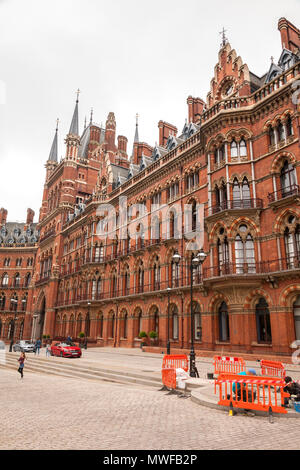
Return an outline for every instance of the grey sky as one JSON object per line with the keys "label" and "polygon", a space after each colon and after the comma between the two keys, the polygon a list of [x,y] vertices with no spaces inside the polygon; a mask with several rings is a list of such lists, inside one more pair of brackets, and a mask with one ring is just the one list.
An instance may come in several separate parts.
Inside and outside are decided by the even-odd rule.
{"label": "grey sky", "polygon": [[24,221],[27,207],[35,209],[37,222],[45,175],[44,165],[48,157],[58,116],[60,120],[59,133],[59,156],[65,156],[64,138],[69,128],[75,103],[77,87],[81,90],[79,108],[81,130],[85,115],[89,118],[90,108],[94,107],[94,122],[105,123],[108,112],[114,111],[117,122],[117,133],[128,136],[130,153],[134,136],[136,111],[140,114],[139,139],[153,145],[158,139],[157,122],[162,119],[176,125],[181,132],[187,113],[186,99],[190,94],[206,99],[217,58],[221,39],[219,33],[225,27],[230,44],[248,65],[252,72],[261,75],[269,69],[271,56],[278,60],[281,50],[280,34],[277,30],[278,19],[283,16],[300,27],[300,0],[253,0],[249,3],[236,0],[221,1],[179,0],[109,0],[0,0],[0,101],[6,86],[6,104],[0,104],[0,170],[1,174],[0,207],[8,208],[8,220]]}

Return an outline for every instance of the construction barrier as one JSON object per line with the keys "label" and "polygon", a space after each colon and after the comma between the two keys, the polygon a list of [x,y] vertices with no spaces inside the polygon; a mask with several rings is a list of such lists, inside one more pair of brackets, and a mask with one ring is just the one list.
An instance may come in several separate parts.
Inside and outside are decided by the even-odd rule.
{"label": "construction barrier", "polygon": [[188,357],[185,355],[165,355],[163,359],[162,370],[162,381],[163,385],[169,389],[176,390],[176,369],[180,368],[188,372]]}
{"label": "construction barrier", "polygon": [[261,360],[261,373],[263,376],[278,377],[282,378],[283,380],[286,376],[286,372],[283,363],[274,361],[265,360]]}
{"label": "construction barrier", "polygon": [[163,359],[162,369],[176,369],[180,368],[186,371],[187,373],[188,369],[188,357],[185,355],[165,355]]}
{"label": "construction barrier", "polygon": [[219,405],[242,409],[251,410],[257,410],[267,412],[273,411],[277,413],[286,414],[287,410],[283,407],[284,403],[284,398],[291,396],[283,390],[286,384],[282,378],[274,377],[239,376],[235,374],[229,374],[225,373],[219,375],[215,385],[219,387]]}
{"label": "construction barrier", "polygon": [[176,388],[176,370],[174,369],[162,369],[162,381],[163,385],[169,389],[175,390]]}
{"label": "construction barrier", "polygon": [[233,357],[227,357],[215,356],[214,359],[214,373],[215,375],[219,375],[221,373],[231,373],[235,374],[246,371],[246,364],[244,359],[243,358]]}

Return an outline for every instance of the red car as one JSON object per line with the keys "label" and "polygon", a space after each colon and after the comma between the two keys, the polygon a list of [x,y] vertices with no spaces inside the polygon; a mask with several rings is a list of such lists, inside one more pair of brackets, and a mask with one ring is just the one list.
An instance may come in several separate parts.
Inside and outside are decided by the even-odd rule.
{"label": "red car", "polygon": [[58,342],[56,343],[57,342],[53,343],[52,343],[51,347],[50,352],[52,356],[69,357],[81,357],[82,353],[81,349],[77,346],[70,344]]}

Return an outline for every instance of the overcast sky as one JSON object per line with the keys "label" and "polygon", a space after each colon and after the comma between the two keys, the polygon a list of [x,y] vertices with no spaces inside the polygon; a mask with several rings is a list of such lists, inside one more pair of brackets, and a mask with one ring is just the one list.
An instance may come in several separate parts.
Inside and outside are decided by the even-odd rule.
{"label": "overcast sky", "polygon": [[0,206],[8,209],[8,221],[25,221],[28,206],[35,210],[37,222],[45,176],[44,165],[48,157],[58,116],[60,120],[59,133],[59,156],[65,155],[64,138],[69,129],[76,98],[76,89],[80,88],[79,118],[82,131],[85,117],[89,118],[90,108],[94,107],[94,122],[105,124],[108,113],[112,110],[117,118],[117,134],[128,136],[130,153],[135,129],[135,114],[140,113],[139,128],[140,140],[154,145],[158,138],[157,122],[161,119],[170,122],[182,130],[187,113],[186,99],[190,95],[206,99],[217,58],[221,39],[219,33],[225,27],[230,44],[248,65],[251,71],[260,76],[269,69],[271,55],[278,61],[281,50],[280,34],[277,29],[278,19],[284,16],[300,27],[300,0],[254,0],[247,2],[236,0],[150,0],[0,0],[0,170],[1,174]]}

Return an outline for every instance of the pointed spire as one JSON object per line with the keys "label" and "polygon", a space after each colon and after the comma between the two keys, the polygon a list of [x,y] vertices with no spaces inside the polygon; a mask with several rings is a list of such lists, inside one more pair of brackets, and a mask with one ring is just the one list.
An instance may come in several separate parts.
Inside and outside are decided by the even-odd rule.
{"label": "pointed spire", "polygon": [[138,120],[139,116],[140,115],[136,114],[136,128],[135,132],[134,143],[139,142],[138,124]]}
{"label": "pointed spire", "polygon": [[91,108],[90,123],[91,126],[93,122],[93,108]]}
{"label": "pointed spire", "polygon": [[87,119],[85,115],[84,127],[84,131],[86,129]]}
{"label": "pointed spire", "polygon": [[55,134],[50,152],[48,161],[57,162],[58,160],[57,158],[58,154],[58,126],[59,120],[58,118],[56,122],[57,122]]}
{"label": "pointed spire", "polygon": [[69,134],[78,135],[79,135],[78,116],[78,109],[79,95],[80,91],[78,88],[77,93],[77,98],[73,116],[69,132]]}

